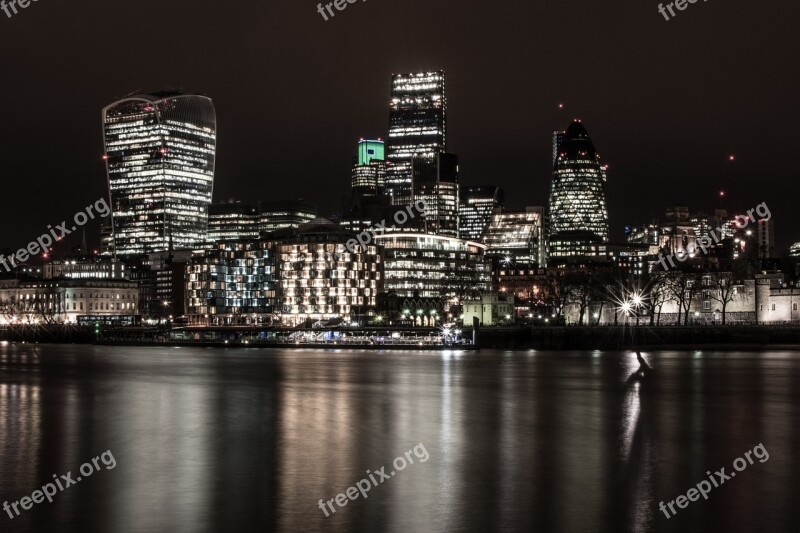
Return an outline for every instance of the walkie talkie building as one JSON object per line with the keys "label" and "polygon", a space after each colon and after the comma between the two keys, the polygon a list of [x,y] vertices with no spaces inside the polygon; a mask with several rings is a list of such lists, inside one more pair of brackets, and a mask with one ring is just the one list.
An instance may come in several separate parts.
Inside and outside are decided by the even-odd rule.
{"label": "walkie talkie building", "polygon": [[172,92],[162,92],[127,97],[104,108],[102,114],[106,165],[112,208],[112,251],[120,256],[164,251],[169,248],[184,249],[200,245],[206,240],[208,221],[208,207],[211,202],[215,164],[216,134],[215,108],[209,97]]}

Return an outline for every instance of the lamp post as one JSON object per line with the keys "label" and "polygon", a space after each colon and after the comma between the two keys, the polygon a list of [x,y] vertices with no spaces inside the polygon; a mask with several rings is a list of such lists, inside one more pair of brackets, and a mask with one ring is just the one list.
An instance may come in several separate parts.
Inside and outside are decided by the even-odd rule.
{"label": "lamp post", "polygon": [[632,305],[635,310],[636,318],[636,326],[638,327],[639,325],[640,311],[639,311],[642,304],[642,299],[641,295],[637,292],[635,292],[631,301]]}
{"label": "lamp post", "polygon": [[623,304],[622,309],[625,314],[624,315],[625,320],[624,323],[627,323],[627,319],[629,318],[629,313],[631,308],[631,304],[627,301]]}

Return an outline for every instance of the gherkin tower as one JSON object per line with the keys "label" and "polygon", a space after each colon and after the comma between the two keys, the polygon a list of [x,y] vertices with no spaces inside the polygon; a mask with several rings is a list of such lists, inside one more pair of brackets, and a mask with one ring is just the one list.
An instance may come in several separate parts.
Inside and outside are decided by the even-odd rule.
{"label": "gherkin tower", "polygon": [[609,234],[608,213],[606,199],[606,167],[602,165],[587,131],[580,121],[574,121],[565,132],[558,146],[552,176],[549,199],[550,225],[549,231],[551,256],[596,255],[599,244],[608,242]]}

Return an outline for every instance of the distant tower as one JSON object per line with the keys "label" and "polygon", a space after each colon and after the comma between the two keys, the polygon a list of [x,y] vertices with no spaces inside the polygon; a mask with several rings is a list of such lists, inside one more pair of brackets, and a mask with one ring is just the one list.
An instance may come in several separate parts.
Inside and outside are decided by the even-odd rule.
{"label": "distant tower", "polygon": [[552,132],[552,163],[554,168],[559,151],[559,148],[563,142],[565,133],[565,131],[556,130]]}
{"label": "distant tower", "polygon": [[455,154],[440,153],[432,157],[416,157],[412,159],[412,178],[413,201],[423,200],[426,206],[425,221],[427,231],[433,234],[451,237],[458,237],[459,190],[458,181],[458,158]]}
{"label": "distant tower", "polygon": [[216,132],[216,118],[212,100],[204,96],[188,95],[175,92],[161,92],[124,98],[104,108],[102,114],[106,167],[112,205],[112,222],[113,250],[118,255],[142,254],[168,250],[170,237],[176,249],[186,249],[203,244],[206,239],[208,220],[208,207],[211,202],[215,164]]}
{"label": "distant tower", "polygon": [[606,199],[606,168],[602,165],[587,131],[579,121],[575,121],[569,126],[559,145],[551,182],[549,202],[550,224],[551,257],[593,254],[594,245],[607,242],[609,238],[608,213]]}
{"label": "distant tower", "polygon": [[502,209],[504,202],[504,190],[496,186],[461,186],[460,191],[459,226],[459,238],[481,243],[485,233],[488,228],[494,212],[498,209]]}
{"label": "distant tower", "polygon": [[446,109],[445,76],[443,71],[421,73],[397,74],[392,76],[389,131],[387,142],[387,159],[392,165],[387,172],[386,188],[394,205],[407,205],[413,203],[412,190],[412,158],[436,159],[437,155],[446,151]]}
{"label": "distant tower", "polygon": [[358,154],[354,159],[351,181],[353,195],[378,196],[384,194],[386,173],[385,149],[383,140],[370,140],[360,139],[358,146]]}
{"label": "distant tower", "polygon": [[767,219],[758,219],[757,232],[759,256],[761,258],[771,258],[775,256],[774,251],[774,226],[771,218]]}

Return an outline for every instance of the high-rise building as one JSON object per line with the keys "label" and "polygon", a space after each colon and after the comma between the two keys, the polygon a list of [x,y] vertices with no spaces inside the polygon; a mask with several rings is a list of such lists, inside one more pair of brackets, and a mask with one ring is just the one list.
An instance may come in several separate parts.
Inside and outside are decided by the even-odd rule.
{"label": "high-rise building", "polygon": [[356,164],[361,165],[368,165],[374,161],[385,161],[385,143],[382,139],[375,140],[361,139],[359,140],[358,148],[358,152],[356,160]]}
{"label": "high-rise building", "polygon": [[386,174],[385,148],[383,140],[370,140],[360,139],[358,146],[358,153],[354,160],[351,182],[353,195],[378,196],[384,194]]}
{"label": "high-rise building", "polygon": [[458,237],[458,218],[459,198],[458,175],[458,157],[452,154],[439,153],[431,157],[416,157],[412,158],[413,192],[412,198],[415,202],[421,200],[426,204],[425,223],[429,233],[451,237]]}
{"label": "high-rise building", "polygon": [[655,223],[636,225],[625,225],[625,232],[627,243],[640,244],[656,245],[659,243],[660,231],[659,224]]}
{"label": "high-rise building", "polygon": [[758,219],[757,232],[759,256],[762,259],[774,257],[774,227],[771,219]]}
{"label": "high-rise building", "polygon": [[394,205],[407,205],[413,203],[412,190],[412,158],[435,158],[438,153],[446,152],[446,110],[445,77],[443,70],[423,73],[397,74],[392,76],[389,131],[387,142],[387,159],[392,165],[387,173],[386,187]]}
{"label": "high-rise building", "polygon": [[486,255],[492,257],[499,257],[514,263],[534,264],[544,266],[546,260],[544,230],[544,207],[527,207],[525,211],[496,213],[491,217],[491,221],[484,238],[484,243],[487,247]]}
{"label": "high-rise building", "polygon": [[209,206],[208,241],[211,243],[222,241],[255,239],[259,238],[259,213],[257,205],[237,203],[213,204]]}
{"label": "high-rise building", "polygon": [[550,241],[559,243],[558,249],[551,250],[551,256],[570,255],[584,255],[584,249],[588,252],[599,242],[606,243],[609,237],[608,216],[606,200],[606,167],[602,165],[587,131],[579,121],[574,121],[567,130],[559,146],[551,182],[549,203],[550,219]]}
{"label": "high-rise building", "polygon": [[104,108],[102,112],[106,167],[112,205],[112,219],[113,251],[118,255],[140,254],[163,251],[169,248],[186,249],[202,244],[206,239],[208,220],[208,207],[211,202],[215,164],[216,130],[215,109],[209,97],[171,92],[160,92],[151,94],[126,97]]}
{"label": "high-rise building", "polygon": [[298,227],[302,224],[309,222],[316,218],[317,214],[317,209],[315,204],[301,200],[291,201],[263,202],[259,203],[259,230],[262,232],[271,232]]}
{"label": "high-rise building", "polygon": [[496,209],[502,209],[504,202],[504,189],[494,186],[461,186],[459,194],[459,237],[470,241],[481,242]]}

